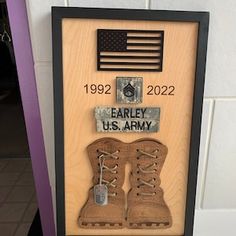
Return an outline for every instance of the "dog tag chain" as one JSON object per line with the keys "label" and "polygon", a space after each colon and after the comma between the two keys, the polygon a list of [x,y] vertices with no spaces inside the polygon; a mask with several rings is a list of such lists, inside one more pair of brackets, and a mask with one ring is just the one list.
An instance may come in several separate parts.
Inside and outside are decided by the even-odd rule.
{"label": "dog tag chain", "polygon": [[102,184],[103,174],[103,169],[105,158],[103,154],[99,156],[99,160],[100,172],[99,184],[95,185],[94,188],[94,200],[97,205],[99,205],[103,206],[108,204],[108,189],[106,185],[104,184]]}

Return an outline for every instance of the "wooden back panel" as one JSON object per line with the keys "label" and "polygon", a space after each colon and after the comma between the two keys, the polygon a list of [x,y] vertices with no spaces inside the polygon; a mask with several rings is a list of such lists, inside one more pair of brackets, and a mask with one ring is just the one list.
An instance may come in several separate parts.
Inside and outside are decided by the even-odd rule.
{"label": "wooden back panel", "polygon": [[[65,195],[66,235],[183,235],[184,231],[185,208],[188,170],[190,134],[191,129],[192,107],[195,71],[198,29],[198,23],[143,21],[113,20],[77,19],[62,19],[63,59],[64,113],[65,151]],[[167,146],[169,151],[161,175],[161,186],[164,191],[164,197],[173,217],[173,227],[163,230],[136,230],[132,229],[110,230],[92,230],[79,228],[78,223],[79,211],[86,201],[88,190],[92,185],[92,171],[86,151],[86,147],[95,140],[103,137],[114,137],[126,142],[131,142],[137,139],[146,137],[158,139]],[[131,29],[154,30],[164,30],[164,49],[163,72],[133,72],[97,71],[97,57],[96,33],[99,28],[108,29]],[[115,80],[117,76],[134,76],[143,77],[144,88],[143,103],[137,106],[156,106],[161,108],[160,131],[156,133],[96,133],[96,124],[93,110],[97,106],[116,106],[116,85]],[[111,85],[111,94],[96,94],[86,93],[85,84],[96,84]],[[168,86],[174,86],[174,95],[147,95],[151,87],[147,86]],[[128,176],[130,169],[127,165],[126,172],[126,182],[123,187],[126,193],[129,189]]]}

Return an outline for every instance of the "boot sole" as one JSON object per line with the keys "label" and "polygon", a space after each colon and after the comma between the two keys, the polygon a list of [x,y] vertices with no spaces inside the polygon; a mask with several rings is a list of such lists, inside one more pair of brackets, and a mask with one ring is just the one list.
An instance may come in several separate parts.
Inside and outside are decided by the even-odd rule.
{"label": "boot sole", "polygon": [[83,228],[88,228],[92,229],[90,228],[99,229],[120,229],[125,227],[125,224],[121,222],[118,223],[114,222],[93,222],[85,221],[80,219],[79,222],[80,227]]}
{"label": "boot sole", "polygon": [[137,229],[163,229],[171,227],[172,224],[169,222],[141,222],[137,223],[128,223],[128,228]]}

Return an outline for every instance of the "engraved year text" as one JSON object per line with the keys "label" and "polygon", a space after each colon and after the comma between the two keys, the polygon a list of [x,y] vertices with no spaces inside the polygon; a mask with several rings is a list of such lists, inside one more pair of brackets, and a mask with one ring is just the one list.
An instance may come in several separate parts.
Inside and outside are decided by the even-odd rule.
{"label": "engraved year text", "polygon": [[106,85],[100,84],[86,84],[84,85],[85,93],[88,94],[111,94],[111,85],[109,84],[104,84]]}
{"label": "engraved year text", "polygon": [[175,86],[168,86],[164,85],[162,86],[158,85],[152,86],[154,85],[148,85],[147,88],[148,92],[147,90],[147,95],[158,95],[171,96],[175,95]]}

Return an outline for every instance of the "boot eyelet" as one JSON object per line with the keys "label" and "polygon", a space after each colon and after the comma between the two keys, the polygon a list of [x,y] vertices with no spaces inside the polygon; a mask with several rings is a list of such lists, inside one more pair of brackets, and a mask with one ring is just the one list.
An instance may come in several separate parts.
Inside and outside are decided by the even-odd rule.
{"label": "boot eyelet", "polygon": [[115,174],[119,173],[117,172],[119,171],[115,171]]}
{"label": "boot eyelet", "polygon": [[98,152],[99,152],[99,149],[95,150]]}
{"label": "boot eyelet", "polygon": [[141,194],[138,193],[135,195],[139,196]]}
{"label": "boot eyelet", "polygon": [[135,173],[139,174],[141,172],[138,171]]}
{"label": "boot eyelet", "polygon": [[141,180],[139,179],[141,178],[137,178],[137,181]]}
{"label": "boot eyelet", "polygon": [[140,186],[137,186],[137,188],[140,188]]}
{"label": "boot eyelet", "polygon": [[157,186],[155,185],[152,187],[155,188]]}

